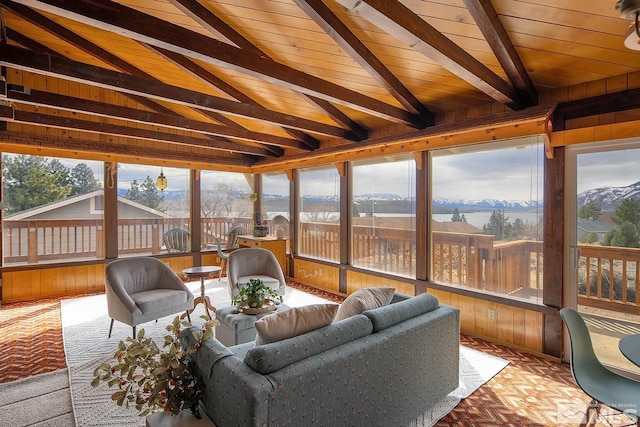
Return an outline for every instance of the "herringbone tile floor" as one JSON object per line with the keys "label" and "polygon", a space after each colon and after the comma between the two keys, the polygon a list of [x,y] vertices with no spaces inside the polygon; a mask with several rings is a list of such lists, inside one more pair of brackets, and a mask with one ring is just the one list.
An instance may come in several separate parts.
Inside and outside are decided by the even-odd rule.
{"label": "herringbone tile floor", "polygon": [[[462,335],[461,344],[508,360],[510,364],[495,377],[468,398],[464,400],[448,415],[439,422],[436,426],[539,426],[558,425],[558,411],[570,404],[583,409],[590,399],[576,387],[568,365],[518,351],[480,339]],[[0,383],[65,368],[60,317],[60,299],[52,299],[36,302],[5,304],[0,309]],[[341,298],[334,295],[322,295],[339,303]],[[306,287],[301,287],[308,292],[322,293]]]}

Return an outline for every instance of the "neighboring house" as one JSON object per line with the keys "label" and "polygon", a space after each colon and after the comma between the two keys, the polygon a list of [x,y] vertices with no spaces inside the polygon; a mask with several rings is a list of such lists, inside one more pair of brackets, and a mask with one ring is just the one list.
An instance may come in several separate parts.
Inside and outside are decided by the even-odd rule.
{"label": "neighboring house", "polygon": [[598,236],[598,242],[602,242],[606,233],[612,229],[612,225],[598,220],[578,218],[577,223],[577,241],[582,241],[583,236],[593,233]]}
{"label": "neighboring house", "polygon": [[483,230],[476,227],[464,221],[449,221],[441,222],[433,220],[432,223],[433,230],[437,232],[450,232],[468,234],[484,234]]}
{"label": "neighboring house", "polygon": [[[98,219],[102,218],[104,211],[104,197],[102,189],[93,192],[64,199],[23,211],[19,213],[5,216],[4,219],[9,221],[24,220],[86,219]],[[174,217],[165,213],[148,207],[119,196],[118,199],[118,217],[123,219],[126,218],[172,218]]]}
{"label": "neighboring house", "polygon": [[[32,263],[65,259],[82,259],[105,256],[102,252],[104,246],[101,239],[104,213],[104,198],[103,191],[98,191],[71,197],[23,211],[17,214],[5,216],[3,220],[4,258],[5,264]],[[162,250],[162,236],[170,228],[183,226],[180,219],[122,197],[118,197],[118,247],[121,254],[158,253]]]}

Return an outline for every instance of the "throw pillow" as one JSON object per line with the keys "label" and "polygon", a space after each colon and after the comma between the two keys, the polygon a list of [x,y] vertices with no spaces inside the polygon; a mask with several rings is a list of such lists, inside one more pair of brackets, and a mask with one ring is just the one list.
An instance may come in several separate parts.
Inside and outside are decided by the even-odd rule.
{"label": "throw pillow", "polygon": [[292,308],[288,310],[282,311],[266,316],[255,322],[256,336],[256,345],[266,344],[297,336],[320,328],[331,324],[334,317],[338,309],[338,304],[314,304],[305,306]]}
{"label": "throw pillow", "polygon": [[336,322],[361,313],[367,310],[373,309],[385,306],[389,304],[395,292],[395,288],[365,288],[357,291],[348,296],[341,305],[333,321]]}

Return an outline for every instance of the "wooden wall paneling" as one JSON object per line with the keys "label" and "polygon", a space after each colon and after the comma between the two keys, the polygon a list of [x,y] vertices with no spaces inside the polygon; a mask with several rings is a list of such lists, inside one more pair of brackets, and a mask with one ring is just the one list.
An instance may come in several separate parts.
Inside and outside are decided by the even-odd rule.
{"label": "wooden wall paneling", "polygon": [[189,255],[185,256],[179,256],[175,257],[159,258],[164,262],[175,272],[182,277],[181,272],[183,269],[193,267],[194,265],[193,261],[193,257]]}
{"label": "wooden wall paneling", "polygon": [[[63,267],[56,270],[57,277],[55,289],[57,294],[59,291],[59,294],[68,293],[78,294],[83,292],[78,288],[81,286],[79,282],[81,278],[78,272],[78,267]],[[83,290],[86,289],[86,281],[83,286]]]}
{"label": "wooden wall paneling", "polygon": [[474,299],[473,309],[474,317],[474,332],[480,336],[491,337],[495,335],[496,326],[495,325],[495,321],[490,322],[487,315],[489,308],[495,309],[495,303],[491,303],[487,301]]}
{"label": "wooden wall paneling", "polygon": [[514,322],[514,312],[520,309],[502,304],[495,304],[495,312],[494,314],[495,320],[488,319],[488,322],[494,324],[496,328],[496,337],[499,341],[504,342],[514,343],[514,330],[516,326]]}
{"label": "wooden wall paneling", "polygon": [[461,311],[461,332],[472,334],[477,333],[475,327],[475,308],[474,299],[466,296],[459,296],[459,303],[458,307]]}
{"label": "wooden wall paneling", "polygon": [[203,265],[216,266],[220,266],[221,264],[221,259],[218,255],[216,251],[212,251],[214,252],[203,252],[201,256],[202,264]]}
{"label": "wooden wall paneling", "polygon": [[519,347],[526,348],[526,335],[527,331],[526,324],[526,314],[527,310],[519,309],[513,309],[513,334],[512,339],[514,344]]}
{"label": "wooden wall paneling", "polygon": [[0,303],[8,302],[9,301],[13,301],[13,283],[11,275],[3,272],[0,276],[2,280],[2,287],[0,288],[1,292],[0,297]]}
{"label": "wooden wall paneling", "polygon": [[[534,311],[498,304],[444,291],[429,289],[429,293],[437,297],[441,304],[449,305],[460,309],[460,328],[462,333],[496,341],[519,348],[528,350],[538,353],[542,353],[542,328],[543,318],[542,314]],[[489,320],[488,313],[490,308],[495,310],[495,320]]]}
{"label": "wooden wall paneling", "polygon": [[526,310],[525,311],[524,316],[525,314],[524,324],[526,325],[526,329],[524,347],[539,352],[543,352],[543,335],[542,331],[543,327],[543,314]]}
{"label": "wooden wall paneling", "polygon": [[307,260],[295,259],[293,263],[294,265],[293,272],[291,276],[302,283],[332,292],[339,293],[339,277],[340,271],[339,267],[325,264],[317,263]]}

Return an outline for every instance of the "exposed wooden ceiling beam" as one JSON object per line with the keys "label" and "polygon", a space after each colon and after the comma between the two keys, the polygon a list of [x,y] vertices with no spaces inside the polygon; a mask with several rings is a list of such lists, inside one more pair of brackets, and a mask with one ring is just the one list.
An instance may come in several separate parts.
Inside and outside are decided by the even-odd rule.
{"label": "exposed wooden ceiling beam", "polygon": [[239,153],[256,155],[264,157],[270,155],[269,151],[259,147],[253,147],[230,143],[223,141],[215,141],[182,134],[170,133],[147,129],[135,128],[107,123],[44,114],[35,112],[15,110],[10,111],[4,108],[0,112],[0,117],[7,121],[70,130],[74,130],[105,135],[134,138],[146,140],[203,147]]}
{"label": "exposed wooden ceiling beam", "polygon": [[[151,150],[145,146],[137,146],[129,144],[115,143],[106,144],[102,141],[96,141],[75,137],[66,138],[40,134],[26,134],[22,132],[7,131],[1,134],[3,149],[13,150],[20,153],[37,155],[64,156],[64,153],[83,153],[83,159],[92,160],[122,162],[129,162],[139,164],[163,165],[184,168],[226,170],[231,170],[250,166],[252,161],[249,156],[245,156],[246,159],[235,158],[209,153],[200,152],[196,155],[189,152],[184,152],[163,148],[155,148]],[[2,113],[2,107],[0,107],[0,116]]]}
{"label": "exposed wooden ceiling beam", "polygon": [[263,52],[241,35],[233,28],[208,9],[197,0],[169,0],[169,2],[175,6],[185,14],[213,34],[218,39],[224,42],[235,46],[241,49],[252,52],[256,54],[263,54]]}
{"label": "exposed wooden ceiling beam", "polygon": [[89,2],[82,2],[75,0],[18,0],[19,3],[80,22],[98,28],[125,36],[138,41],[157,46],[219,66],[250,75],[275,83],[293,90],[298,91],[349,107],[391,121],[421,128],[425,125],[422,118],[404,110],[362,94],[247,51],[140,12],[117,3],[105,0],[93,0]]}
{"label": "exposed wooden ceiling beam", "polygon": [[335,0],[351,11],[360,15],[380,28],[423,54],[494,99],[516,110],[524,108],[524,105],[513,87],[457,45],[450,40],[397,0]]}
{"label": "exposed wooden ceiling beam", "polygon": [[[262,57],[271,59],[269,55],[260,49],[196,0],[169,0],[174,4],[188,16],[214,34],[221,36],[224,40],[228,41],[242,49]],[[296,91],[297,94],[314,106],[325,113],[338,124],[350,130],[356,136],[359,141],[368,137],[368,131],[360,125],[351,119],[344,113],[327,101],[311,95]],[[246,102],[239,99],[242,102]]]}
{"label": "exposed wooden ceiling beam", "polygon": [[285,169],[296,169],[313,165],[335,162],[336,158],[346,161],[372,157],[429,150],[445,147],[450,147],[534,135],[543,135],[548,128],[548,122],[556,107],[556,103],[541,104],[517,111],[508,111],[488,116],[480,116],[450,123],[445,123],[419,130],[411,130],[375,137],[349,147],[335,146],[325,147],[304,155],[294,155],[281,158],[261,159],[252,165],[252,173],[261,173]]}
{"label": "exposed wooden ceiling beam", "polygon": [[312,19],[346,52],[404,106],[408,111],[421,116],[432,126],[434,122],[434,116],[411,92],[355,35],[321,0],[294,0],[297,5]]}
{"label": "exposed wooden ceiling beam", "polygon": [[[49,33],[73,45],[79,49],[105,62],[119,70],[139,77],[156,80],[153,76],[147,73],[130,63],[113,54],[105,49],[89,41],[63,26],[32,9],[9,0],[5,0],[2,4],[3,7],[8,9]],[[130,94],[129,96],[137,102],[150,108],[160,113],[178,116],[178,114],[158,103],[147,98]],[[219,123],[232,127],[238,127],[240,126],[230,119],[219,113],[198,111]]]}
{"label": "exposed wooden ceiling beam", "polygon": [[355,135],[355,140],[359,141],[367,139],[369,134],[368,130],[353,120],[346,114],[329,102],[323,99],[303,93],[299,92],[296,94],[305,100],[310,104],[321,110],[335,122],[348,129]]}
{"label": "exposed wooden ceiling beam", "polygon": [[566,121],[571,119],[634,109],[640,108],[640,88],[613,93],[601,95],[567,102],[559,103],[554,113],[553,120],[553,131],[561,131],[566,130]]}
{"label": "exposed wooden ceiling beam", "polygon": [[[196,132],[208,135],[218,136],[256,143],[268,144],[278,147],[307,150],[301,141],[248,130],[243,128],[232,128],[211,123],[180,117],[165,115],[147,111],[58,94],[9,85],[7,96],[9,100],[13,100],[23,104],[54,108],[67,111],[84,113],[124,120],[136,123],[155,125],[175,129]],[[231,142],[227,142],[228,150],[242,152],[243,145]],[[248,154],[259,154],[255,150]],[[281,156],[283,150],[278,150]]]}
{"label": "exposed wooden ceiling beam", "polygon": [[518,92],[527,106],[534,105],[538,103],[538,93],[526,69],[498,15],[490,0],[463,0],[466,6],[504,70],[512,84]]}
{"label": "exposed wooden ceiling beam", "polygon": [[[215,87],[227,95],[240,102],[256,106],[262,107],[259,103],[255,101],[230,84],[229,84],[214,74],[187,57],[165,49],[150,45],[145,45],[146,47],[161,55],[166,59],[200,79],[207,84]],[[317,149],[319,146],[319,141],[310,135],[294,129],[283,128],[287,133],[303,142],[310,149]]]}
{"label": "exposed wooden ceiling beam", "polygon": [[[9,10],[47,32],[61,39],[66,41],[79,49],[99,59],[124,72],[140,77],[152,79],[154,77],[151,76],[106,50],[92,43],[54,21],[50,19],[30,8],[9,0],[2,1],[2,7]],[[132,95],[135,101],[156,111],[165,114],[177,115],[177,113],[150,99],[140,96]],[[56,56],[66,57],[57,52]],[[40,51],[46,53],[48,51]]]}
{"label": "exposed wooden ceiling beam", "polygon": [[7,38],[24,47],[33,50],[53,55],[58,55],[58,53],[52,49],[32,39],[9,27],[5,27],[6,29]]}
{"label": "exposed wooden ceiling beam", "polygon": [[66,59],[43,54],[8,45],[0,45],[0,64],[40,74],[67,79],[114,90],[144,96],[210,111],[226,113],[288,127],[345,139],[354,139],[349,131],[341,128],[266,109],[237,102],[166,84],[129,75]]}

